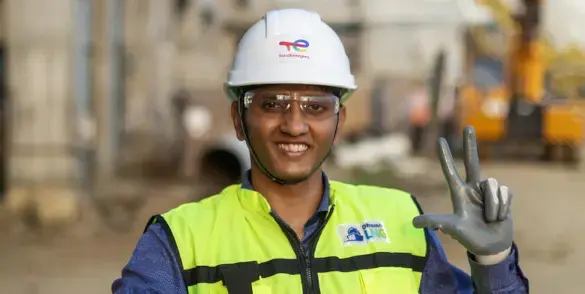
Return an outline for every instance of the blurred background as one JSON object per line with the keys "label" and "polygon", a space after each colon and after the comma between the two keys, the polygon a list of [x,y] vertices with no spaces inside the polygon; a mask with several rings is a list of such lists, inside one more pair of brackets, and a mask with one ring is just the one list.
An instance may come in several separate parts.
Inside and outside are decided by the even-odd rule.
{"label": "blurred background", "polygon": [[[340,142],[325,166],[332,179],[406,189],[418,197],[427,212],[450,212],[451,206],[435,153],[435,140],[440,136],[447,138],[455,155],[461,150],[461,127],[471,124],[476,128],[484,175],[498,178],[514,191],[515,238],[520,247],[520,263],[530,279],[532,293],[582,293],[577,287],[584,256],[585,239],[578,232],[585,230],[582,199],[576,197],[585,190],[584,172],[581,166],[585,104],[585,2],[581,0],[319,0],[0,0],[0,221],[0,293],[106,293],[128,259],[149,216],[215,193],[228,184],[236,183],[250,164],[246,146],[234,137],[222,85],[238,41],[248,27],[270,9],[290,7],[317,11],[339,34],[346,47],[360,89],[347,104],[349,116]],[[451,261],[467,271],[466,253],[452,240],[441,235]]]}

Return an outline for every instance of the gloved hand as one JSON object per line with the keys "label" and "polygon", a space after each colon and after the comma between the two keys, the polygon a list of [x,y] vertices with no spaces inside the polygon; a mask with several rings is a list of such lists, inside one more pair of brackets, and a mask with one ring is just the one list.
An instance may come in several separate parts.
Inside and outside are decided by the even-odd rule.
{"label": "gloved hand", "polygon": [[493,255],[505,251],[512,246],[513,238],[513,225],[510,210],[510,206],[512,195],[506,186],[500,186],[496,180],[492,178],[481,181],[480,176],[479,162],[477,150],[476,136],[473,127],[468,126],[464,130],[464,161],[466,172],[466,182],[462,180],[457,171],[449,148],[445,139],[441,138],[438,143],[438,151],[442,169],[449,187],[454,213],[441,215],[437,214],[424,214],[414,218],[413,225],[417,228],[429,227],[433,229],[438,229],[454,238],[472,254],[482,256]]}

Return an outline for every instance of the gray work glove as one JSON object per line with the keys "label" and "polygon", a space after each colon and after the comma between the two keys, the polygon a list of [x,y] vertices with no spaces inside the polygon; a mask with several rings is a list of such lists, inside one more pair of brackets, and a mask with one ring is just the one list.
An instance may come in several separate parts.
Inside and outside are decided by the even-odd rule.
{"label": "gray work glove", "polygon": [[499,186],[497,180],[490,178],[482,181],[480,177],[479,160],[477,150],[476,136],[473,128],[469,126],[463,130],[464,140],[464,163],[466,171],[466,182],[462,180],[456,168],[449,148],[446,139],[440,138],[438,144],[438,151],[442,169],[449,187],[453,208],[453,214],[426,214],[415,217],[412,224],[417,228],[429,227],[433,229],[438,229],[454,238],[472,254],[485,256],[497,254],[510,248],[513,242],[513,225],[510,210],[512,195],[506,186]]}

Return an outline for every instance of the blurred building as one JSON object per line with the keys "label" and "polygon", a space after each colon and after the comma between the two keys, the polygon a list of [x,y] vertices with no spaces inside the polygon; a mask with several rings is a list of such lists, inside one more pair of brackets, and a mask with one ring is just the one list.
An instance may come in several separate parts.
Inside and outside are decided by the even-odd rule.
{"label": "blurred building", "polygon": [[[368,123],[370,108],[369,102],[374,82],[389,89],[380,95],[402,98],[401,85],[408,80],[426,78],[439,51],[447,51],[447,81],[453,83],[460,74],[462,52],[460,38],[461,26],[467,22],[482,21],[489,17],[470,0],[448,0],[440,1],[418,0],[405,1],[393,0],[328,0],[316,1],[268,0],[0,0],[0,53],[6,51],[7,55],[0,60],[0,69],[8,73],[5,82],[9,99],[10,117],[1,124],[10,127],[8,168],[12,185],[50,182],[68,185],[93,176],[97,171],[108,175],[121,162],[154,146],[163,146],[176,138],[171,98],[176,92],[185,90],[201,103],[212,110],[217,135],[231,130],[227,100],[223,97],[222,84],[238,41],[248,27],[270,9],[292,7],[315,10],[339,33],[346,47],[361,89],[348,105],[352,110],[346,130],[359,129]],[[389,110],[397,111],[398,107],[390,104]]]}
{"label": "blurred building", "polygon": [[15,184],[22,182],[39,183],[44,181],[71,182],[76,173],[77,162],[71,151],[74,142],[74,124],[70,119],[74,110],[72,82],[74,65],[72,56],[73,18],[73,1],[43,1],[1,0],[0,5],[0,47],[4,53],[0,61],[1,69],[4,73],[2,83],[6,88],[3,104],[2,126],[7,130],[2,139],[8,148],[3,148],[3,157],[7,157],[6,164],[10,176],[9,181]]}

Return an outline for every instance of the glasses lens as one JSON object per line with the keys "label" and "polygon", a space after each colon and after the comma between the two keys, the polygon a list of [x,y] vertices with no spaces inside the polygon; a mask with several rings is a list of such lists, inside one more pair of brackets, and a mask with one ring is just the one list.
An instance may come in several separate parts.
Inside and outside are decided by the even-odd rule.
{"label": "glasses lens", "polygon": [[306,118],[323,119],[337,114],[339,110],[339,101],[337,97],[328,93],[293,93],[271,92],[247,92],[244,100],[245,106],[253,113],[257,115],[265,115],[282,114],[289,110],[296,101],[299,105]]}

